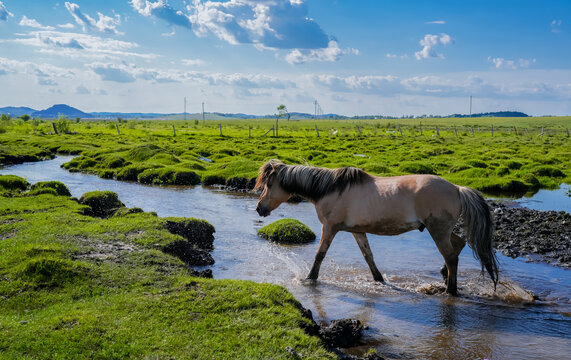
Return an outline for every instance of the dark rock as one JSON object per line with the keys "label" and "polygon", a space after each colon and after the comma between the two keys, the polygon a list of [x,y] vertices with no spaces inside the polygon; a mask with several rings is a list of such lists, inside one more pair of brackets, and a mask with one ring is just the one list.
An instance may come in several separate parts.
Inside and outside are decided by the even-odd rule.
{"label": "dark rock", "polygon": [[362,335],[363,326],[359,320],[345,319],[332,321],[327,327],[322,327],[319,332],[319,334],[324,341],[331,346],[344,348],[356,345]]}
{"label": "dark rock", "polygon": [[213,265],[215,262],[213,258],[208,251],[200,249],[194,246],[190,243],[184,240],[179,241],[174,241],[168,244],[162,249],[164,252],[177,257],[186,263],[193,266],[200,266]]}
{"label": "dark rock", "polygon": [[206,221],[197,219],[173,218],[167,218],[166,220],[165,227],[168,231],[174,234],[179,235],[186,239],[190,244],[204,250],[212,250],[214,238],[213,234],[215,231],[214,227]]}

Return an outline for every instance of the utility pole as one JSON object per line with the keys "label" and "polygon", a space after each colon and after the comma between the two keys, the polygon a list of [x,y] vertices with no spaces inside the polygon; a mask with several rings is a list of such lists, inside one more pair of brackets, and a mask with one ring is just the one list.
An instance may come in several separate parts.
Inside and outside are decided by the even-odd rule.
{"label": "utility pole", "polygon": [[204,107],[204,102],[202,102],[202,115],[203,125],[205,124],[205,120]]}
{"label": "utility pole", "polygon": [[186,106],[187,102],[186,101],[186,97],[184,97],[184,118],[185,122],[187,119],[187,115]]}
{"label": "utility pole", "polygon": [[470,95],[470,108],[469,112],[471,118],[472,116],[472,95]]}
{"label": "utility pole", "polygon": [[314,100],[314,119],[317,120],[317,108],[318,104],[317,100]]}

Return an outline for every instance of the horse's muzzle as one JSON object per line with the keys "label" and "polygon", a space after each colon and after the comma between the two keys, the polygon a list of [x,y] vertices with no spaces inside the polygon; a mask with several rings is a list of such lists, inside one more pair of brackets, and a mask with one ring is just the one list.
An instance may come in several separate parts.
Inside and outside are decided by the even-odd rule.
{"label": "horse's muzzle", "polygon": [[270,215],[270,211],[266,208],[259,205],[258,205],[256,209],[257,213],[261,216],[265,217],[269,215]]}

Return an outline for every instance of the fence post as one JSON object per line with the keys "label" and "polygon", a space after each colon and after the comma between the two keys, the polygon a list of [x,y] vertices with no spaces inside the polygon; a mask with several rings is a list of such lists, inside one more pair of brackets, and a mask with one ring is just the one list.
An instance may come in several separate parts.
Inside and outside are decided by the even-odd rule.
{"label": "fence post", "polygon": [[278,122],[279,120],[278,119],[280,118],[276,117],[275,132],[276,136],[278,136]]}
{"label": "fence post", "polygon": [[491,136],[493,137],[494,132],[494,128],[492,123],[491,128]]}
{"label": "fence post", "polygon": [[116,125],[116,129],[119,136],[120,134],[120,132],[118,124],[114,124]]}
{"label": "fence post", "polygon": [[59,134],[55,123],[56,122],[52,122],[53,128],[56,135]]}
{"label": "fence post", "polygon": [[320,137],[319,130],[318,131],[318,127],[319,126],[315,125],[315,129],[317,133],[317,137]]}
{"label": "fence post", "polygon": [[514,128],[515,135],[518,136],[518,133],[516,128],[514,125],[513,129]]}
{"label": "fence post", "polygon": [[361,135],[362,135],[361,131],[358,125],[356,125],[356,128],[360,136]]}
{"label": "fence post", "polygon": [[570,136],[570,132],[568,128],[566,128],[567,134],[568,139]]}
{"label": "fence post", "polygon": [[176,125],[172,124],[173,133],[173,137],[176,137],[176,133],[175,126]]}
{"label": "fence post", "polygon": [[541,136],[543,136],[544,132],[544,128],[542,126],[541,131],[540,137]]}
{"label": "fence post", "polygon": [[436,124],[436,128],[437,136],[440,136],[439,129],[437,125]]}
{"label": "fence post", "polygon": [[454,128],[455,136],[458,137],[457,132],[456,126],[454,124]]}
{"label": "fence post", "polygon": [[401,136],[403,136],[402,131],[400,125],[396,125],[398,126],[398,131],[399,131]]}
{"label": "fence post", "polygon": [[249,126],[248,131],[248,137],[251,138],[251,126]]}
{"label": "fence post", "polygon": [[422,137],[423,133],[422,128],[422,123],[421,121],[419,125],[420,130],[420,134]]}
{"label": "fence post", "polygon": [[220,136],[223,136],[222,131],[222,126],[220,122],[219,126]]}
{"label": "fence post", "polygon": [[275,137],[275,128],[273,124],[272,129],[272,134],[274,135],[271,135]]}
{"label": "fence post", "polygon": [[473,138],[475,135],[474,136],[474,131],[473,127],[470,127]]}

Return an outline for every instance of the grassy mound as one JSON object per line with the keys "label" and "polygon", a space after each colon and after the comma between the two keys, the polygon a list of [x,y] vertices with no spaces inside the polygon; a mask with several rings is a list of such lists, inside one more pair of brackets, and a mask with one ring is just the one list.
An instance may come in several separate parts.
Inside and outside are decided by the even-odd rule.
{"label": "grassy mound", "polygon": [[45,181],[43,182],[38,182],[32,185],[30,191],[30,195],[35,195],[45,193],[51,193],[55,192],[56,195],[63,196],[72,196],[67,186],[61,182],[57,181]]}
{"label": "grassy mound", "polygon": [[13,175],[0,175],[0,188],[4,188],[6,190],[25,190],[28,188],[29,184],[26,180],[26,179]]}
{"label": "grassy mound", "polygon": [[89,207],[84,210],[85,215],[88,215],[100,217],[107,217],[112,215],[120,208],[124,206],[122,202],[118,198],[117,194],[113,192],[109,191],[94,191],[83,194],[79,200],[79,203]]}
{"label": "grassy mound", "polygon": [[310,242],[315,240],[316,236],[311,229],[299,221],[294,219],[281,219],[258,230],[258,235],[263,238],[269,240],[281,243],[292,244],[301,244]]}

